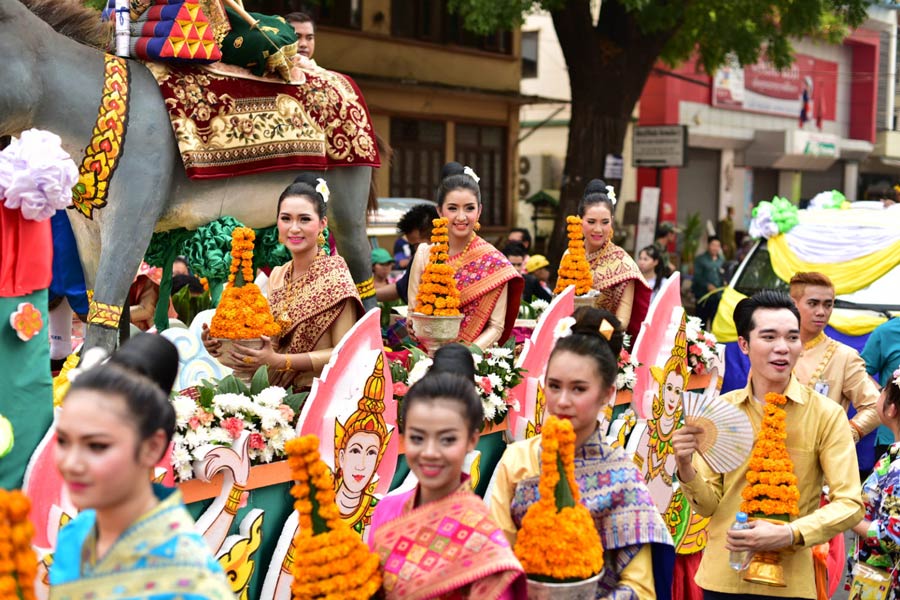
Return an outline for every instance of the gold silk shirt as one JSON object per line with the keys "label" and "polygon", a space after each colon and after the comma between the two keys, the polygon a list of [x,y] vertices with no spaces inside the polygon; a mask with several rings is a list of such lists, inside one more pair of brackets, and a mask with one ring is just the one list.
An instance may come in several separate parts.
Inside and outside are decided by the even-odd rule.
{"label": "gold silk shirt", "polygon": [[877,401],[880,393],[876,385],[866,372],[866,365],[855,349],[821,334],[805,346],[794,369],[794,373],[800,383],[828,397],[841,405],[846,413],[852,403],[857,412],[850,421],[853,427],[855,441],[876,429],[880,422],[876,407]]}
{"label": "gold silk shirt", "polygon": [[[693,465],[698,474],[691,482],[680,484],[683,493],[697,513],[711,518],[708,528],[709,540],[694,581],[703,589],[730,594],[752,594],[769,597],[816,598],[813,561],[810,547],[824,542],[858,523],[864,513],[855,449],[845,414],[836,403],[803,386],[793,375],[785,392],[789,400],[786,405],[787,448],[793,462],[800,492],[799,515],[791,524],[802,536],[805,547],[795,546],[781,550],[787,588],[779,588],[744,582],[741,574],[729,568],[729,552],[725,547],[726,535],[740,509],[749,461],[725,474],[714,473],[699,455],[694,456]],[[759,431],[763,415],[763,402],[754,401],[750,382],[747,387],[724,394],[721,398],[737,407],[749,417],[755,433]],[[823,484],[830,486],[830,504],[819,507]]]}

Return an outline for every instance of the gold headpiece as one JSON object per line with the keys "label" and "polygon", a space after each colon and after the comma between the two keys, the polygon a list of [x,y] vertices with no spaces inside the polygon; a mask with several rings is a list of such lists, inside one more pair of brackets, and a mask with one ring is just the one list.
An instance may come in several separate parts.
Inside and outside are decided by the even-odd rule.
{"label": "gold headpiece", "polygon": [[334,448],[335,470],[339,469],[339,451],[346,449],[347,442],[355,433],[364,432],[377,434],[381,442],[376,463],[376,470],[386,450],[391,434],[386,425],[383,414],[385,409],[384,396],[384,389],[385,385],[383,352],[379,352],[372,374],[368,378],[364,387],[362,398],[358,401],[358,408],[347,420],[343,425],[335,419],[335,443]]}
{"label": "gold headpiece", "polygon": [[612,336],[615,331],[615,327],[607,320],[603,319],[598,329],[599,334],[604,337],[608,341],[610,341]]}

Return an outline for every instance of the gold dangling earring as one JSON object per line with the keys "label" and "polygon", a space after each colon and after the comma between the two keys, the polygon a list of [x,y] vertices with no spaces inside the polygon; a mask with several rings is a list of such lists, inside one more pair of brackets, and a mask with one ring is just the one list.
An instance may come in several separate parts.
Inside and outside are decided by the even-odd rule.
{"label": "gold dangling earring", "polygon": [[323,232],[320,231],[317,237],[317,245],[320,247],[324,247],[326,243],[326,240],[324,236]]}
{"label": "gold dangling earring", "polygon": [[473,229],[476,233],[481,230],[481,226],[480,222],[479,222],[476,221],[476,223],[474,225]]}

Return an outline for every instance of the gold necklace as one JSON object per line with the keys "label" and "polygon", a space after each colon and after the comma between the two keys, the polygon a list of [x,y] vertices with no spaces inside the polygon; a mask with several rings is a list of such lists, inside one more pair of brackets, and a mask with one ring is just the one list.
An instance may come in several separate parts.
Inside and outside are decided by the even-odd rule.
{"label": "gold necklace", "polygon": [[478,237],[477,234],[473,234],[462,251],[454,256],[454,257],[448,260],[448,263],[456,270],[463,257],[465,256],[473,242]]}

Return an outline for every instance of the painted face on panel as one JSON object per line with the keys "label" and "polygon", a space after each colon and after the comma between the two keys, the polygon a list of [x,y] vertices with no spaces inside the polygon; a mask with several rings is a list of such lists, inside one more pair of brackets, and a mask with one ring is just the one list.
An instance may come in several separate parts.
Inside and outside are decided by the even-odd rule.
{"label": "painted face on panel", "polygon": [[466,454],[476,447],[478,433],[470,433],[462,413],[463,409],[458,401],[438,399],[430,402],[416,402],[407,411],[404,438],[407,462],[419,481],[422,502],[434,501],[445,497],[457,489],[460,483],[460,478]]}
{"label": "painted face on panel", "polygon": [[800,313],[800,324],[802,333],[806,336],[811,338],[823,331],[829,320],[833,311],[835,295],[834,290],[826,286],[806,285],[800,298],[794,301]]}
{"label": "painted face on panel", "polygon": [[277,223],[279,239],[292,254],[298,254],[317,251],[317,235],[323,232],[328,218],[320,219],[316,212],[314,202],[305,196],[288,196],[281,203]]}
{"label": "painted face on panel", "polygon": [[355,494],[363,491],[367,487],[376,471],[381,441],[377,433],[357,432],[348,440],[346,448],[339,452],[339,465],[341,469],[344,484],[349,491]]}
{"label": "painted face on panel", "polygon": [[667,374],[663,389],[664,409],[664,414],[670,416],[674,414],[676,410],[678,402],[680,401],[684,385],[684,380],[682,375],[674,371],[672,371]]}
{"label": "painted face on panel", "polygon": [[471,191],[464,189],[457,189],[447,193],[444,199],[444,203],[439,207],[439,214],[449,220],[449,234],[459,240],[468,240],[472,235],[475,224],[480,217],[482,209],[477,198]]}
{"label": "painted face on panel", "polygon": [[749,340],[739,337],[739,345],[742,351],[748,355],[753,374],[762,378],[767,385],[775,389],[785,389],[802,348],[799,326],[796,317],[789,309],[758,309],[753,314],[753,328],[749,334]]}
{"label": "painted face on panel", "polygon": [[150,455],[149,441],[140,441],[136,428],[127,420],[125,402],[123,398],[91,390],[75,390],[68,395],[58,417],[55,456],[56,464],[66,484],[73,504],[80,510],[91,508],[101,510],[123,504],[142,485],[147,485],[151,469],[160,457]]}
{"label": "painted face on panel", "polygon": [[586,210],[582,220],[582,227],[585,240],[585,246],[588,253],[595,252],[603,247],[612,237],[612,216],[608,206],[604,203],[590,205]]}
{"label": "painted face on panel", "polygon": [[595,359],[568,351],[559,351],[553,355],[547,367],[545,393],[549,414],[570,420],[578,440],[585,440],[591,435],[596,427],[599,413],[610,402],[615,386],[604,387]]}

